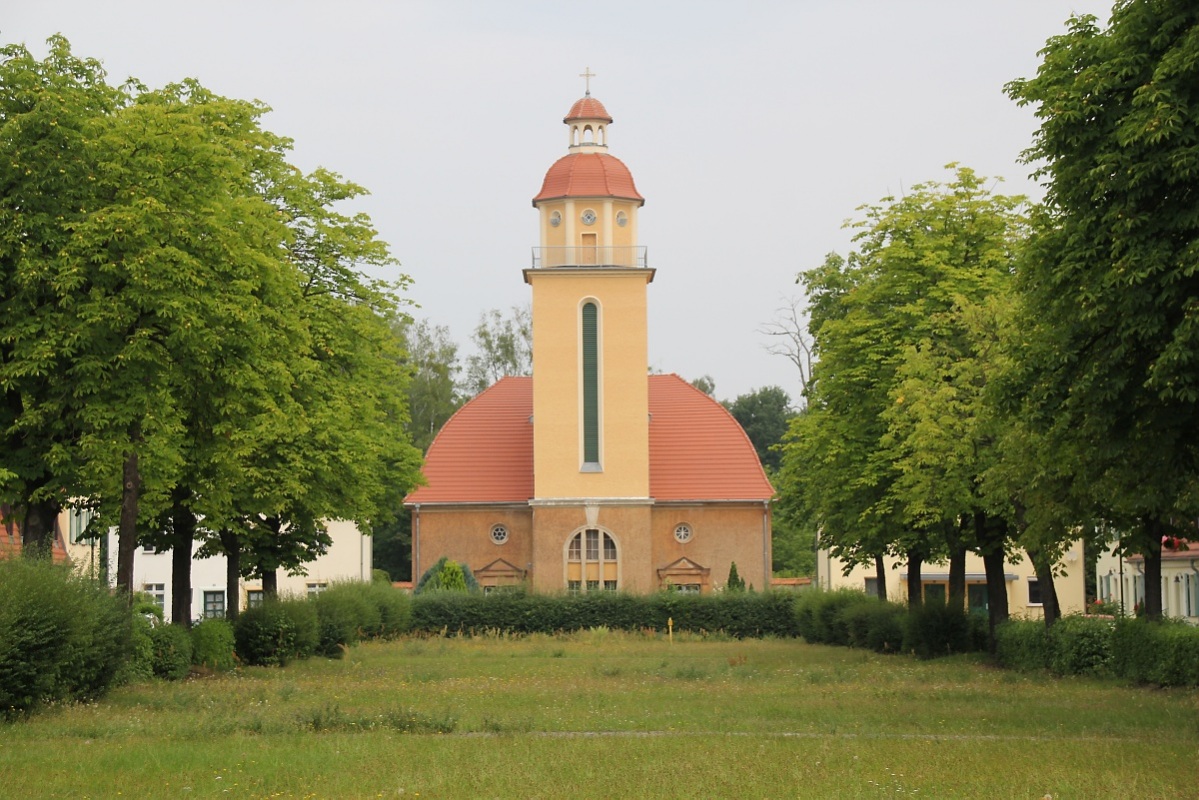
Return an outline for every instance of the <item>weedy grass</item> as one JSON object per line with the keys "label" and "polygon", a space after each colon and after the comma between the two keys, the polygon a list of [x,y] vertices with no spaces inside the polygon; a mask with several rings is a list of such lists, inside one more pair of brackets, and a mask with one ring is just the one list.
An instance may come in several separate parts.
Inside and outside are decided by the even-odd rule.
{"label": "weedy grass", "polygon": [[5,796],[40,797],[572,797],[866,797],[911,795],[967,797],[1186,796],[1195,791],[1194,754],[1199,744],[1199,691],[1153,690],[1093,679],[1056,679],[997,670],[975,656],[927,662],[786,640],[730,640],[696,635],[665,637],[592,630],[561,636],[424,638],[360,645],[336,661],[314,659],[279,668],[248,668],[178,683],[158,682],[120,688],[99,703],[60,706],[0,729],[0,772]]}

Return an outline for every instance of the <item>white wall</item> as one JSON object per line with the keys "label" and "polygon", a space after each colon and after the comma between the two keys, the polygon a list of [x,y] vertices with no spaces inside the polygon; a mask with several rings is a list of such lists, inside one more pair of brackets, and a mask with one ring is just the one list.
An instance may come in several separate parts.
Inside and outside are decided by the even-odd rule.
{"label": "white wall", "polygon": [[[310,586],[350,580],[370,581],[372,568],[370,537],[359,532],[354,522],[331,521],[326,523],[332,542],[326,554],[305,565],[306,575],[291,576],[280,570],[278,583],[280,596],[306,596]],[[171,568],[172,553],[168,551],[156,553],[139,548],[135,554],[133,583],[135,591],[146,591],[148,585],[161,585],[163,589],[164,617],[171,622],[172,593]],[[192,559],[192,615],[194,620],[204,616],[204,592],[224,592],[226,588],[226,558],[222,555],[203,559]],[[117,539],[115,530],[109,532],[109,575],[116,580]],[[261,582],[242,579],[239,589],[239,605],[245,608],[247,592],[261,589]]]}

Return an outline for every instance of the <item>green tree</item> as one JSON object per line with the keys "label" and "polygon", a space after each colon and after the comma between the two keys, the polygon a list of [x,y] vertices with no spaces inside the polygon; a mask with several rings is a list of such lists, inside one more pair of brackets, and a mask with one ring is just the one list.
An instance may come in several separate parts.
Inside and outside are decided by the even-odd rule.
{"label": "green tree", "polygon": [[[1011,274],[1023,231],[1022,198],[993,195],[972,171],[951,165],[953,182],[918,184],[903,198],[884,198],[880,204],[866,207],[848,260],[831,254],[820,268],[800,276],[808,294],[811,333],[817,358],[809,388],[807,408],[792,421],[784,448],[780,479],[781,513],[797,518],[810,517],[820,526],[822,543],[849,565],[874,562],[883,592],[882,557],[890,552],[908,560],[910,602],[919,603],[921,563],[950,557],[962,564],[967,542],[999,568],[995,580],[1002,589],[1002,562],[1007,536],[1003,516],[995,517],[974,487],[987,462],[977,460],[987,433],[974,431],[972,414],[981,402],[974,384],[981,361],[971,360],[978,347],[963,316],[998,290]],[[994,606],[1001,615],[1007,595]]]}
{"label": "green tree", "polygon": [[794,415],[789,395],[778,386],[766,386],[723,404],[741,426],[752,443],[763,466],[772,472],[778,468],[781,460],[781,453],[777,448],[786,432],[790,420]]}
{"label": "green tree", "polygon": [[0,416],[0,447],[5,457],[0,482],[0,500],[12,503],[20,520],[27,553],[50,551],[54,519],[75,481],[78,401],[62,391],[60,377],[70,358],[58,343],[57,319],[43,311],[60,303],[63,291],[52,279],[64,248],[72,239],[72,228],[96,208],[94,141],[106,119],[129,101],[126,92],[109,86],[99,61],[75,57],[64,37],[50,38],[48,55],[40,62],[21,44],[0,47]]}
{"label": "green tree", "polygon": [[492,309],[483,314],[471,338],[477,352],[468,357],[464,389],[470,395],[478,394],[505,376],[526,376],[532,374],[532,342],[531,311],[528,306],[516,306],[511,309],[511,316],[504,316],[498,309]]}
{"label": "green tree", "polygon": [[404,342],[411,373],[408,392],[408,404],[410,415],[408,430],[412,442],[421,452],[425,452],[441,428],[462,404],[463,398],[458,390],[457,376],[461,369],[458,358],[458,346],[450,337],[448,328],[444,326],[433,326],[426,320],[416,321],[402,317],[396,326]]}
{"label": "green tree", "polygon": [[731,562],[728,576],[725,587],[726,591],[731,592],[741,592],[745,591],[746,587],[745,581],[739,575],[735,562]]}
{"label": "green tree", "polygon": [[1018,284],[1023,297],[1025,341],[1012,393],[1026,419],[1078,468],[1072,490],[1123,531],[1122,546],[1145,557],[1146,614],[1161,617],[1161,537],[1197,516],[1196,477],[1199,460],[1199,374],[1195,367],[1199,330],[1194,301],[1199,292],[1199,219],[1194,212],[1199,171],[1199,94],[1199,7],[1186,0],[1119,0],[1107,28],[1101,30],[1092,16],[1071,18],[1066,33],[1048,40],[1036,78],[1011,82],[1006,91],[1022,105],[1032,105],[1041,124],[1025,157],[1046,185],[1044,207]]}

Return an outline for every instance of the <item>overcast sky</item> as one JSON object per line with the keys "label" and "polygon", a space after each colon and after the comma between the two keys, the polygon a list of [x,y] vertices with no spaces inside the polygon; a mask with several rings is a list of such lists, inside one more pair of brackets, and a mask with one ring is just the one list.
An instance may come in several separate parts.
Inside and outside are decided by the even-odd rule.
{"label": "overcast sky", "polygon": [[549,165],[566,152],[565,112],[583,93],[583,68],[594,71],[591,90],[613,117],[608,150],[628,165],[645,200],[639,231],[657,275],[650,287],[650,367],[691,379],[710,374],[722,400],[771,384],[798,395],[798,372],[783,358],[767,354],[761,328],[796,290],[795,275],[850,245],[843,223],[857,207],[922,182],[947,178],[944,165],[952,161],[1005,180],[999,191],[1041,195],[1018,160],[1036,126],[1030,109],[1019,109],[1001,90],[1006,81],[1035,74],[1039,50],[1074,12],[1108,19],[1112,0],[831,0],[642,2],[411,2],[91,1],[11,0],[0,13],[0,42],[22,42],[42,57],[48,35],[63,33],[77,54],[102,60],[113,83],[133,75],[154,88],[190,76],[216,92],[269,104],[266,128],[295,140],[293,162],[305,170],[324,165],[371,190],[357,207],[369,213],[413,284],[414,315],[448,327],[464,349],[482,311],[527,304],[530,291],[521,278],[539,234],[531,202]]}

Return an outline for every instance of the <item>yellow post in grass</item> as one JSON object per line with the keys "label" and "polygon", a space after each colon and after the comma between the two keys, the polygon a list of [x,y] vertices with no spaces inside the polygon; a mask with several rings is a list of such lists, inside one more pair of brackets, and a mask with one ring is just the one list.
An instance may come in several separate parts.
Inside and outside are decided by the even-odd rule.
{"label": "yellow post in grass", "polygon": [[673,618],[668,616],[668,638],[670,643],[673,644]]}

